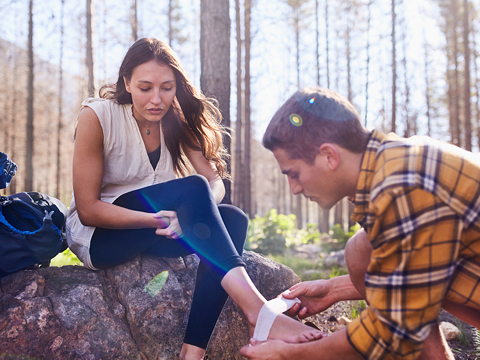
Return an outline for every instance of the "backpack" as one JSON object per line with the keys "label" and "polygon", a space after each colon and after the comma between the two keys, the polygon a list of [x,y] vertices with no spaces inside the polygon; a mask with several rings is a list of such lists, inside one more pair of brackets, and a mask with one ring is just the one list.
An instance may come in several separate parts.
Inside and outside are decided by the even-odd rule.
{"label": "backpack", "polygon": [[[50,265],[50,260],[60,252],[66,249],[65,223],[67,212],[66,206],[59,200],[49,195],[39,192],[23,192],[7,196],[0,196],[0,278],[24,269],[34,268],[39,265],[46,266]],[[8,185],[16,170],[16,166],[5,154],[0,152],[0,187]]]}

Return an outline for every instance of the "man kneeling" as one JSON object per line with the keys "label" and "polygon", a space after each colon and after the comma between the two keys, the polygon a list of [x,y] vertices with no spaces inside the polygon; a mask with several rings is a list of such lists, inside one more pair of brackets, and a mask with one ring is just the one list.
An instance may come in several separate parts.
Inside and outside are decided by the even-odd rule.
{"label": "man kneeling", "polygon": [[347,244],[345,254],[349,275],[297,284],[282,295],[287,298],[297,297],[302,301],[290,310],[290,314],[303,318],[325,310],[337,301],[365,299],[369,306],[346,328],[324,339],[303,344],[289,344],[279,341],[269,341],[242,348],[241,354],[253,359],[455,359],[438,328],[437,317],[441,308],[476,327],[480,325],[480,190],[480,162],[472,153],[426,137],[401,138],[393,133],[386,135],[376,130],[369,132],[361,125],[358,113],[346,99],[331,91],[319,87],[297,91],[275,114],[263,137],[263,145],[273,152],[283,174],[287,175],[292,194],[301,194],[328,210],[346,196],[356,205],[351,219],[361,224],[362,228]]}

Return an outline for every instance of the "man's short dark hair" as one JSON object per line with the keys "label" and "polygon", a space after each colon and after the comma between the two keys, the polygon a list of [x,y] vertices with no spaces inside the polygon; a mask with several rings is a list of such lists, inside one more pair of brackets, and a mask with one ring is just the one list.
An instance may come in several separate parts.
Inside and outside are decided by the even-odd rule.
{"label": "man's short dark hair", "polygon": [[358,113],[350,102],[338,94],[327,89],[317,88],[305,88],[296,92],[280,107],[271,120],[263,137],[263,146],[272,151],[278,148],[284,149],[292,159],[302,159],[308,163],[313,163],[319,148],[323,143],[334,143],[354,153],[361,153],[365,150],[370,134],[360,121]]}

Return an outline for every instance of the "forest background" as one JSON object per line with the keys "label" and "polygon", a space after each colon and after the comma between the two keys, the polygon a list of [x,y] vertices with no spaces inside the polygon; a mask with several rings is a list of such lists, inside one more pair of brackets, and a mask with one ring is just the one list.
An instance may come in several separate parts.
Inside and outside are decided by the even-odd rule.
{"label": "forest background", "polygon": [[234,182],[228,185],[227,201],[239,206],[252,218],[267,219],[275,208],[277,214],[293,214],[294,227],[326,234],[336,223],[348,234],[350,205],[343,201],[330,211],[324,211],[299,196],[293,196],[272,155],[259,144],[265,128],[277,108],[298,88],[319,85],[337,91],[354,104],[367,128],[398,132],[400,136],[427,135],[477,152],[480,147],[480,75],[478,71],[479,0],[166,0],[162,1],[142,0],[0,0],[1,23],[0,30],[0,151],[6,152],[18,165],[19,169],[10,187],[1,192],[6,194],[32,190],[53,194],[69,205],[72,192],[72,161],[74,124],[81,102],[89,96],[98,96],[98,90],[103,84],[115,82],[119,65],[128,47],[138,38],[154,36],[167,41],[177,53],[198,88],[219,100],[225,125],[232,129],[230,168]]}

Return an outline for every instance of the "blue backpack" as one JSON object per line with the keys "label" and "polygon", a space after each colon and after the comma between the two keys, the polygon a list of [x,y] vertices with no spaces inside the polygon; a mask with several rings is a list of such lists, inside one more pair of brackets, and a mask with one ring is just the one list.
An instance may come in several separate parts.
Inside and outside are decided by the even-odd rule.
{"label": "blue backpack", "polygon": [[[7,196],[0,196],[0,278],[23,269],[30,269],[39,266],[48,266],[51,259],[66,248],[65,223],[67,212],[66,206],[59,200],[49,195],[38,192],[24,192]],[[8,186],[17,169],[16,164],[11,161],[6,154],[0,152],[0,189]]]}

